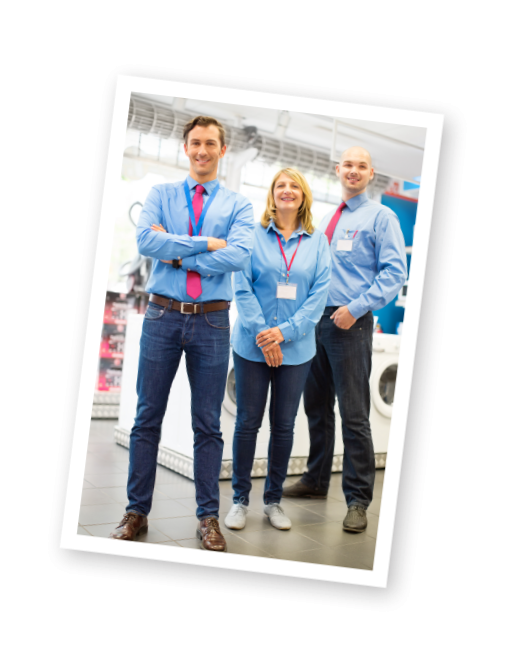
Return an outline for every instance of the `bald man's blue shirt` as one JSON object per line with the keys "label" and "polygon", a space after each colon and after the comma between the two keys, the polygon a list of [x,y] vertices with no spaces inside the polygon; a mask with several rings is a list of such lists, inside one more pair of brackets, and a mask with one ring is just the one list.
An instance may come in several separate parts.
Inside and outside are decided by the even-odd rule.
{"label": "bald man's blue shirt", "polygon": [[[186,294],[186,270],[190,269],[201,275],[202,293],[197,302],[232,300],[231,272],[242,270],[251,253],[254,221],[251,203],[243,196],[221,186],[207,212],[200,236],[189,236],[189,212],[182,182],[156,185],[151,190],[142,209],[137,228],[137,245],[140,253],[153,258],[152,272],[146,288],[146,292],[158,294],[184,302],[192,302],[192,298]],[[212,252],[207,251],[207,237],[212,237],[226,240],[228,247]],[[204,205],[219,181],[214,180],[203,184],[206,192],[203,196]],[[187,181],[192,199],[198,182],[188,175]],[[182,268],[176,269],[162,260],[182,259]],[[160,224],[166,229],[166,233],[150,229],[153,224]]]}
{"label": "bald man's blue shirt", "polygon": [[[407,278],[407,266],[404,240],[397,216],[391,209],[370,199],[363,193],[348,200],[334,231],[330,247],[332,266],[331,282],[326,306],[347,306],[352,316],[357,319],[369,312],[384,307],[397,295]],[[318,228],[324,233],[335,212],[334,209],[324,217]],[[341,241],[352,241],[352,250],[338,249]],[[341,243],[342,248],[347,246]]]}

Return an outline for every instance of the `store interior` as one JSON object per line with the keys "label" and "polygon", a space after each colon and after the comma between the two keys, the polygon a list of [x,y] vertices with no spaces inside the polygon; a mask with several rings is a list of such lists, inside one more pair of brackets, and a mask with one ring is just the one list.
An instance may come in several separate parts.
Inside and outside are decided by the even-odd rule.
{"label": "store interior", "polygon": [[[313,217],[316,225],[340,203],[340,186],[334,172],[335,162],[345,148],[359,144],[369,150],[376,173],[367,195],[394,210],[399,219],[406,246],[409,275],[425,141],[425,129],[366,120],[341,119],[305,113],[134,93],[130,101],[113,242],[103,322],[99,327],[98,373],[93,394],[92,418],[78,533],[106,537],[124,514],[129,435],[136,406],[135,385],[139,335],[147,302],[145,287],[150,268],[149,260],[138,254],[134,232],[139,212],[152,185],[185,180],[189,165],[183,151],[182,126],[197,114],[215,116],[226,126],[228,151],[220,163],[219,182],[251,200],[256,221],[260,220],[271,178],[281,167],[295,166],[306,176],[314,196]],[[371,384],[372,397],[371,420],[377,465],[374,500],[368,511],[368,529],[365,535],[343,535],[339,523],[347,512],[341,487],[342,441],[337,437],[330,494],[326,501],[296,500],[284,504],[294,529],[283,535],[271,529],[261,510],[268,428],[265,422],[258,439],[249,522],[243,532],[230,533],[229,552],[368,569],[373,567],[375,543],[388,450],[390,422],[395,395],[398,358],[402,340],[408,282],[393,301],[376,313]],[[194,486],[192,479],[192,433],[189,414],[190,395],[184,370],[180,369],[172,388],[159,451],[156,489],[148,534],[139,539],[144,542],[196,547]],[[221,475],[221,516],[231,507],[231,443],[235,418],[235,383],[230,365],[222,414],[222,428],[225,445]],[[297,417],[294,447],[286,482],[294,482],[303,471],[308,453],[308,426],[302,408]],[[232,303],[231,319],[234,323],[237,311]]]}

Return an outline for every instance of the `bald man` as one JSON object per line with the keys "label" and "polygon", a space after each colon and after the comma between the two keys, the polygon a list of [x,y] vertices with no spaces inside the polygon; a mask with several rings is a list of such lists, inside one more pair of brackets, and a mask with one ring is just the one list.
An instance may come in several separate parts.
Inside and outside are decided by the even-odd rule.
{"label": "bald man", "polygon": [[320,227],[329,239],[332,263],[331,283],[325,310],[316,330],[317,349],[304,391],[304,404],[309,423],[310,447],[307,470],[298,482],[284,490],[283,496],[326,499],[330,481],[335,439],[335,418],[334,411],[336,394],[341,417],[344,448],[342,483],[348,510],[342,526],[346,532],[363,532],[367,526],[367,509],[372,500],[375,475],[375,460],[369,420],[370,404],[370,378],[372,359],[373,311],[382,308],[396,296],[405,282],[407,275],[405,244],[398,219],[394,212],[381,204],[367,198],[366,189],[375,174],[369,151],[360,147],[352,147],[343,153],[335,171],[342,188],[342,204],[322,220]]}

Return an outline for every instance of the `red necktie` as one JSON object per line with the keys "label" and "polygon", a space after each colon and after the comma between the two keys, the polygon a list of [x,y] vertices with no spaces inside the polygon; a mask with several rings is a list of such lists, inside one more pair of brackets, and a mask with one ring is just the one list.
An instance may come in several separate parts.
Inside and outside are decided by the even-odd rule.
{"label": "red necktie", "polygon": [[342,202],[338,208],[330,221],[325,232],[325,236],[326,235],[330,244],[337,224],[340,218],[342,211],[346,207],[346,203]]}
{"label": "red necktie", "polygon": [[[201,278],[200,274],[191,270],[187,270],[187,274],[186,291],[187,295],[196,300],[202,293]],[[198,184],[195,189],[195,194],[192,202],[196,223],[196,225],[203,209],[203,194],[205,189],[202,185]],[[192,222],[191,222],[189,217],[189,235],[192,236],[193,230]]]}

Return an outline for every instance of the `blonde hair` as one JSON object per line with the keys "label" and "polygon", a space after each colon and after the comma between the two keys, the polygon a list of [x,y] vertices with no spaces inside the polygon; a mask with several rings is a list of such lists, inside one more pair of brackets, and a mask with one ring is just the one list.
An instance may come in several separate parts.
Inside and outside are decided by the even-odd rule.
{"label": "blonde hair", "polygon": [[303,230],[310,234],[314,233],[314,226],[312,222],[312,216],[311,209],[313,201],[312,193],[306,179],[297,169],[289,167],[290,168],[284,168],[277,172],[273,179],[267,194],[266,208],[261,218],[261,225],[266,229],[272,219],[275,224],[278,224],[275,204],[274,199],[274,188],[277,181],[281,174],[285,174],[295,181],[301,187],[304,197],[298,212],[300,222]]}

